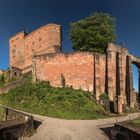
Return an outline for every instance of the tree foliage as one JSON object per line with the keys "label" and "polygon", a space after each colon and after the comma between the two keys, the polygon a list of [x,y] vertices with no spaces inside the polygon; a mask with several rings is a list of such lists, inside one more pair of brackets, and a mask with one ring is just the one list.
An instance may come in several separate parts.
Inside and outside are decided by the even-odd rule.
{"label": "tree foliage", "polygon": [[70,24],[70,30],[69,32],[73,47],[74,50],[87,51],[95,52],[99,52],[103,53],[107,44],[108,43],[112,43],[114,42],[116,38],[115,29],[115,20],[110,14],[104,13],[93,13],[88,17],[77,22],[73,23]]}

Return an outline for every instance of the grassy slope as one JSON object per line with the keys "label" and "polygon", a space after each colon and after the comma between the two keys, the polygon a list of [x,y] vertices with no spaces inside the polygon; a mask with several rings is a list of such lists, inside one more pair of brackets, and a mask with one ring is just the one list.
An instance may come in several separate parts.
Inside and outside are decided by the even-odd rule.
{"label": "grassy slope", "polygon": [[132,125],[140,127],[140,119],[135,119],[137,120],[133,120],[131,123]]}
{"label": "grassy slope", "polygon": [[0,103],[3,104],[13,107],[19,108],[32,113],[35,113],[52,117],[62,118],[69,119],[95,119],[101,117],[103,117],[104,112],[105,112],[102,106],[98,104],[93,100],[91,100],[91,93],[89,92],[85,92],[81,90],[76,90],[69,88],[55,88],[50,86],[46,83],[42,82],[43,83],[30,84],[32,83],[27,83],[24,85],[16,88],[10,91],[9,92],[8,94],[0,95]]}

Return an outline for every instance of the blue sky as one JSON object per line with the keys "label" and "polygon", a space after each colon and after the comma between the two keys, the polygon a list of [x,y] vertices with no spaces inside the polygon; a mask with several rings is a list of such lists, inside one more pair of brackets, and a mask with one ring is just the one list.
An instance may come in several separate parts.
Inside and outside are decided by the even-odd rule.
{"label": "blue sky", "polygon": [[[140,1],[138,0],[0,0],[0,69],[6,69],[9,64],[9,53],[8,46],[9,37],[14,34],[20,31],[25,30],[29,32],[45,24],[50,23],[57,23],[62,25],[63,31],[63,51],[71,51],[71,43],[68,36],[69,23],[76,21],[87,16],[93,12],[106,12],[112,14],[116,19],[117,38],[116,43],[125,42],[126,48],[128,48],[130,53],[140,57]],[[138,75],[136,67],[133,67],[134,79],[134,83],[136,90],[138,85],[137,82]]]}

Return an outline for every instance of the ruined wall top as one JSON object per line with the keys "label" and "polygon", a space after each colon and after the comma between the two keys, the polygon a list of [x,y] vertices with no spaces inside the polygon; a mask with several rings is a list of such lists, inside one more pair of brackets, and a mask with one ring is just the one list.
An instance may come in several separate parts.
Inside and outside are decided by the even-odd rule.
{"label": "ruined wall top", "polygon": [[42,26],[35,30],[30,33],[29,34],[24,31],[19,32],[10,37],[10,41],[11,41],[15,38],[20,35],[23,35],[26,39],[30,36],[42,29],[44,29],[48,27],[57,27],[61,28],[61,25],[50,23],[48,24],[47,24],[43,26]]}
{"label": "ruined wall top", "polygon": [[137,57],[131,54],[129,54],[130,59],[131,57],[131,62],[137,66],[139,70],[140,68],[140,58]]}
{"label": "ruined wall top", "polygon": [[123,46],[111,43],[108,43],[107,50],[108,52],[108,50],[111,51],[115,51],[116,52],[128,54],[129,53],[127,48],[124,48]]}

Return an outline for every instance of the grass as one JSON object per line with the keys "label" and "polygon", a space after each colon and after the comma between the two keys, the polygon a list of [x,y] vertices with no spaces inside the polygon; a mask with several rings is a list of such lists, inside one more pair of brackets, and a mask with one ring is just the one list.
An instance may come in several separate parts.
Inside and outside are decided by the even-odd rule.
{"label": "grass", "polygon": [[137,127],[140,127],[140,119],[136,119],[138,120],[134,120],[130,123],[133,125]]}
{"label": "grass", "polygon": [[95,100],[91,99],[91,93],[80,90],[75,90],[71,88],[66,87],[64,88],[59,88],[51,87],[48,83],[44,82],[34,84],[27,82],[27,83],[21,86],[16,88],[9,91],[9,93],[0,95],[0,103],[8,106],[21,109],[28,112],[33,113],[44,115],[57,118],[72,119],[95,119],[100,118],[105,116],[105,111],[103,107],[99,104],[96,103]]}

